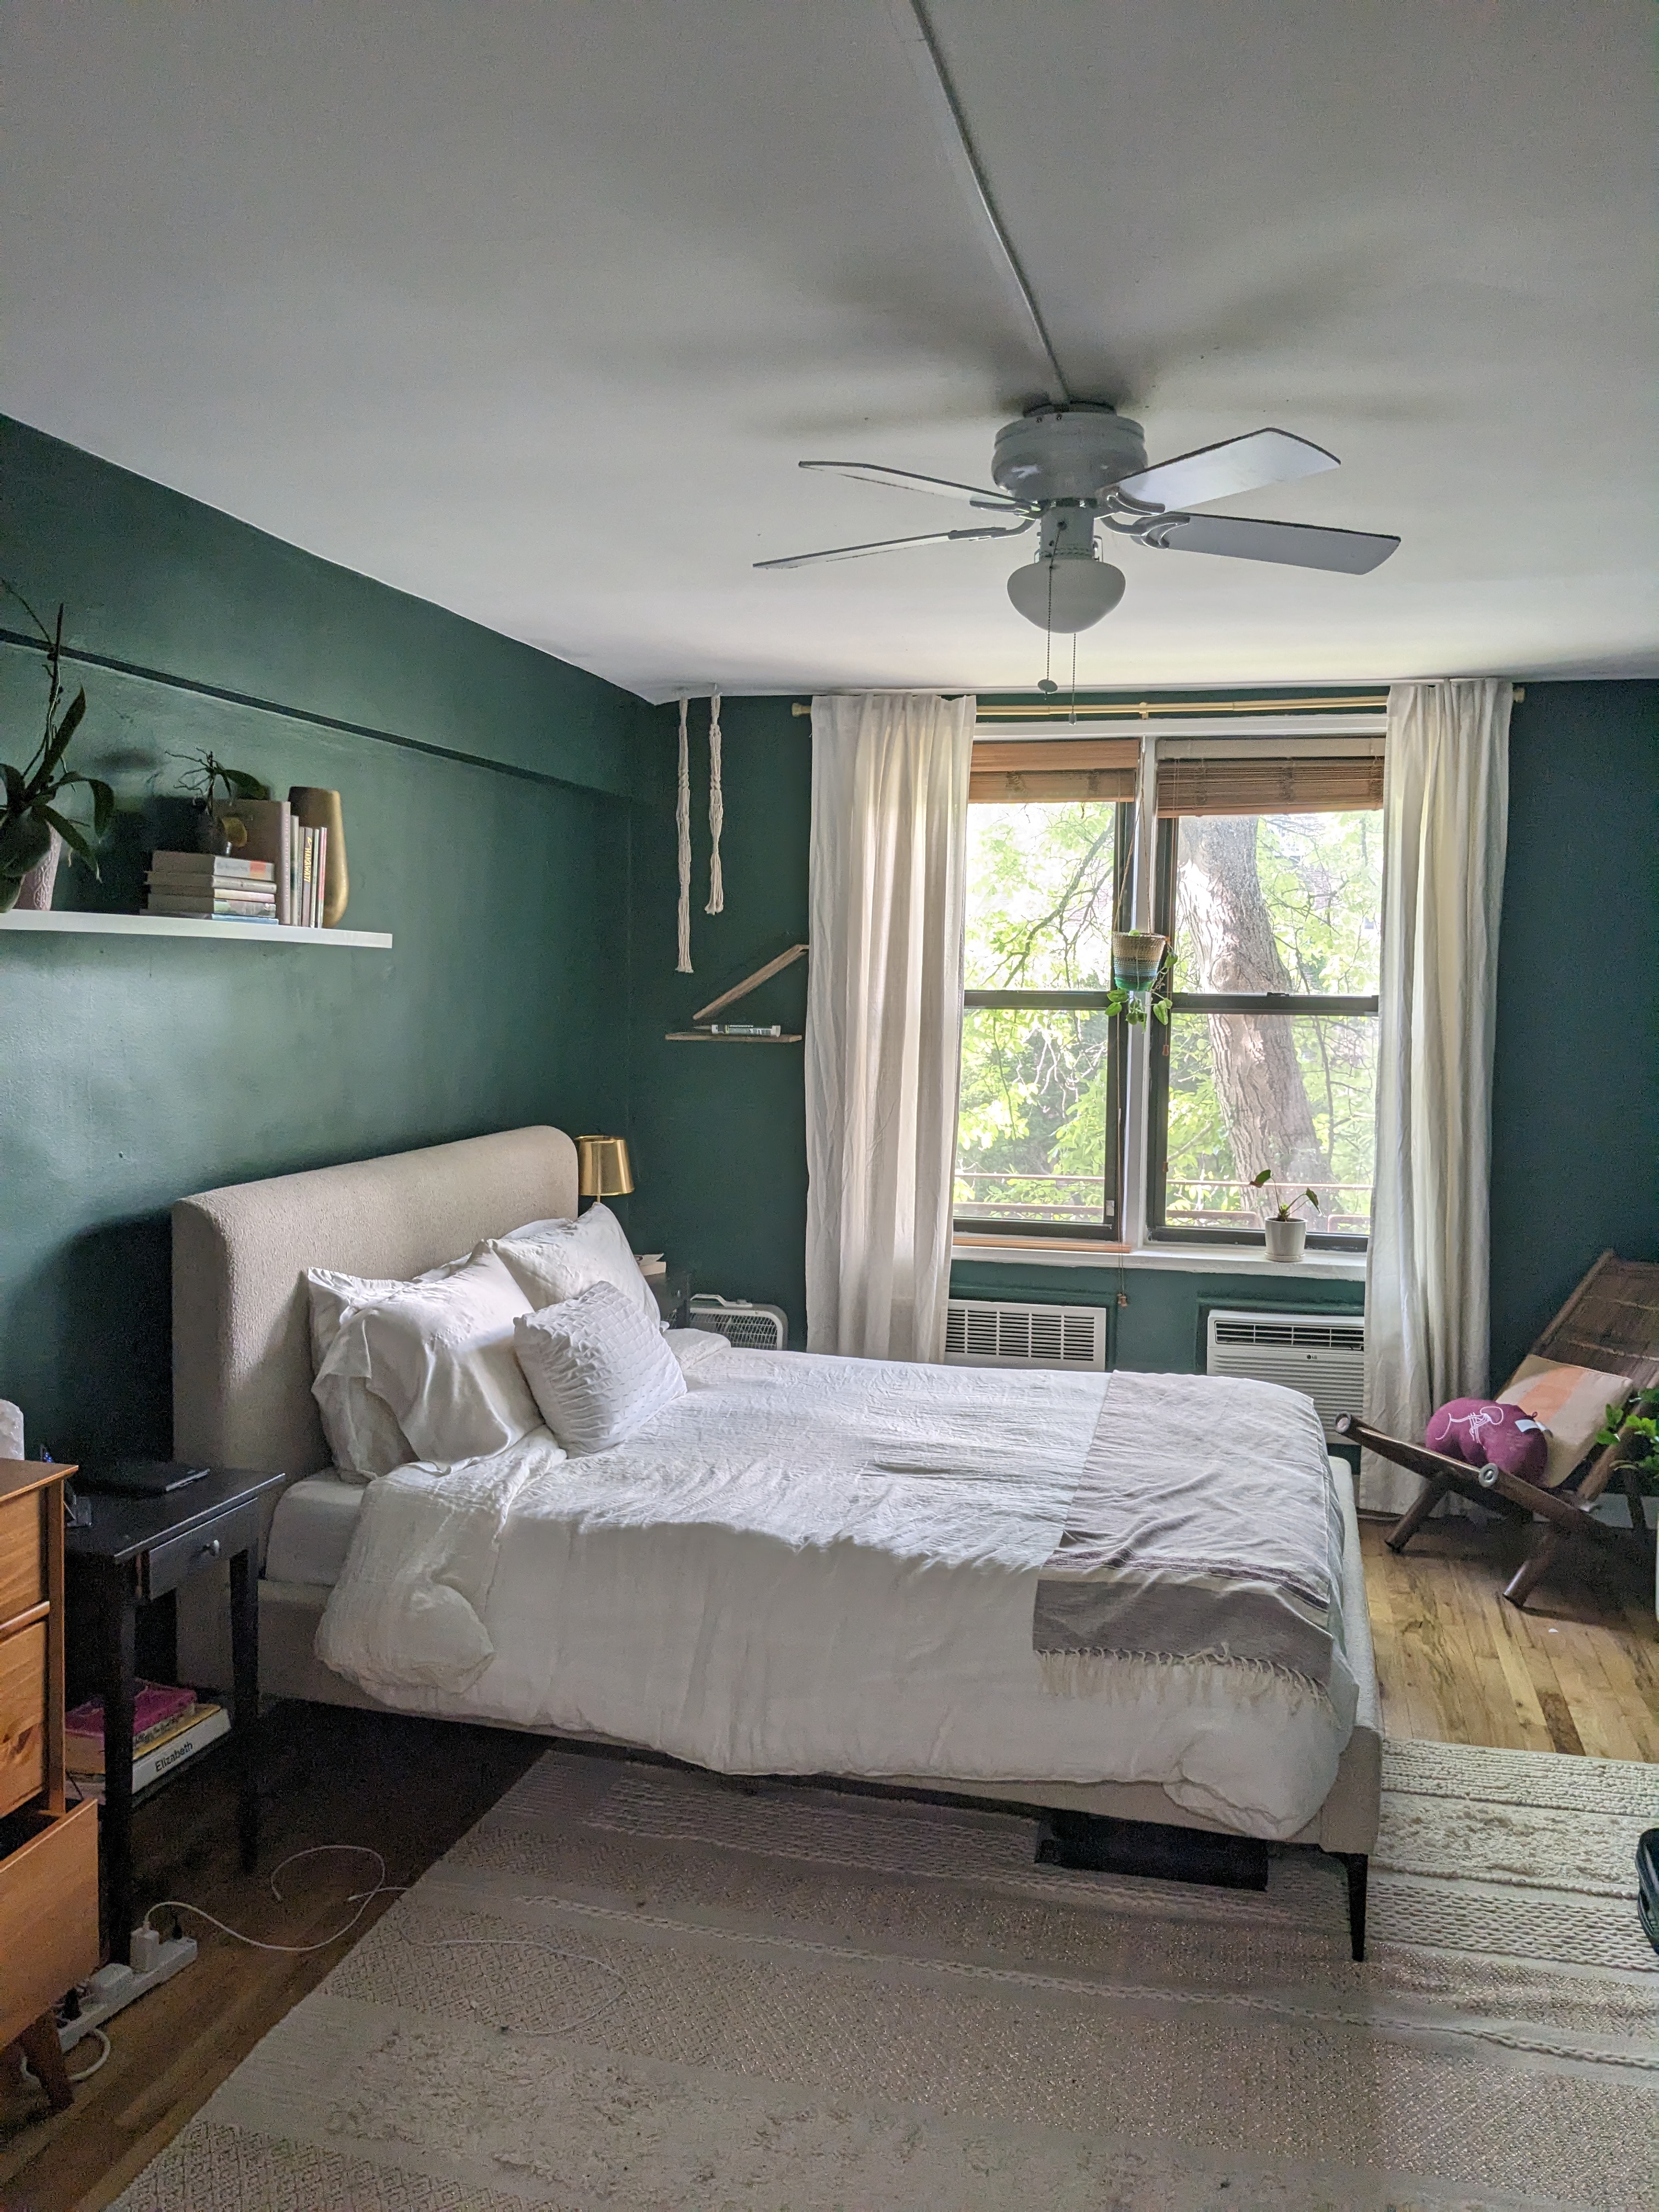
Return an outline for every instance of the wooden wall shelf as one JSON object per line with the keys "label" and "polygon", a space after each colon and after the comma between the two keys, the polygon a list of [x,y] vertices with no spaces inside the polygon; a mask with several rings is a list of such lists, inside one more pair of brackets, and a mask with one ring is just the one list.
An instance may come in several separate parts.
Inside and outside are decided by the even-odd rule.
{"label": "wooden wall shelf", "polygon": [[258,922],[163,915],[135,915],[64,910],[15,910],[0,915],[0,930],[27,933],[106,934],[136,937],[178,937],[292,947],[308,945],[347,948],[391,949],[394,940],[390,933],[332,928],[285,927]]}
{"label": "wooden wall shelf", "polygon": [[798,1032],[776,1035],[757,1035],[732,1034],[695,1029],[683,1031],[665,1033],[665,1042],[705,1041],[725,1044],[791,1044],[804,1042],[803,1036]]}

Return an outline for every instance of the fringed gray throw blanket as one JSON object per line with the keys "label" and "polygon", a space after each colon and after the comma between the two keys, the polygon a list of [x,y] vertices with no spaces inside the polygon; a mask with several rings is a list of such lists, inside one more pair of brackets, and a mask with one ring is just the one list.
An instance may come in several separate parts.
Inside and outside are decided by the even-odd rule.
{"label": "fringed gray throw blanket", "polygon": [[1351,1719],[1354,1692],[1343,1651],[1340,1605],[1343,1528],[1320,1422],[1309,1399],[1276,1386],[1248,1380],[1117,1373],[1112,1376],[1060,1543],[1039,1574],[1032,1636],[1051,1687],[1066,1693],[1090,1688],[1091,1661],[1110,1658],[1218,1662],[1286,1674],[1314,1685]]}

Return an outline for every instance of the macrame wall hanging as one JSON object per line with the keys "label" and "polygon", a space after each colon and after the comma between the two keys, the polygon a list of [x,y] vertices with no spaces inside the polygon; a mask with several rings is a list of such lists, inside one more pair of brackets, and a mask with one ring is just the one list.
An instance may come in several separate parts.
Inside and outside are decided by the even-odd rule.
{"label": "macrame wall hanging", "polygon": [[683,696],[679,703],[678,787],[677,809],[678,888],[677,922],[678,938],[677,973],[693,973],[690,952],[691,842],[688,700]]}
{"label": "macrame wall hanging", "polygon": [[[677,811],[678,890],[677,915],[677,973],[693,973],[690,944],[692,851],[688,697],[679,701]],[[711,844],[708,897],[704,911],[711,916],[723,913],[725,906],[720,848],[724,817],[722,775],[722,734],[720,720],[720,696],[717,690],[710,697],[708,822]]]}
{"label": "macrame wall hanging", "polygon": [[722,736],[720,720],[720,696],[717,690],[710,698],[708,821],[711,843],[709,893],[705,912],[712,916],[725,910],[720,846],[723,826]]}

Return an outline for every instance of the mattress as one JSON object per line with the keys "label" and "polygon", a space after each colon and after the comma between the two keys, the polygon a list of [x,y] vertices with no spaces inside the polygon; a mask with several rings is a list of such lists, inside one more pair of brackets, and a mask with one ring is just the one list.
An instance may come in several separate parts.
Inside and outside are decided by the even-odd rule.
{"label": "mattress", "polygon": [[[1108,1379],[732,1352],[625,1447],[569,1462],[543,1432],[492,1460],[401,1471],[368,1491],[360,1539],[328,1601],[315,1656],[382,1704],[641,1744],[721,1771],[1156,1784],[1178,1806],[1249,1832],[1289,1838],[1304,1827],[1329,1790],[1353,1722],[1352,1676],[1344,1711],[1309,1682],[1262,1667],[1111,1659],[1072,1695],[1054,1695],[1032,1650],[1033,1601],[1038,1573],[1059,1539]],[[1330,1486],[1322,1442],[1303,1401],[1285,1394],[1286,1451],[1302,1430],[1300,1480]]]}
{"label": "mattress", "polygon": [[343,1566],[367,1488],[359,1480],[339,1477],[331,1471],[295,1482],[283,1495],[275,1510],[263,1571],[265,1578],[273,1582],[332,1589]]}

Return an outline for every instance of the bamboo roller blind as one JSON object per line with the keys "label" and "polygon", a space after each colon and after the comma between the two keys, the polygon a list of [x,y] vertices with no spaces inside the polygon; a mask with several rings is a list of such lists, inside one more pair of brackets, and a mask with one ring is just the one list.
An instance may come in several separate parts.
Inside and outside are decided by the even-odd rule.
{"label": "bamboo roller blind", "polygon": [[[1377,756],[1218,757],[1163,762],[1158,771],[1158,811],[1160,817],[1205,814],[1274,814],[1374,809],[1382,806],[1383,761]],[[1133,799],[1139,749],[1136,739],[1090,738],[1050,742],[976,742],[972,751],[969,803]]]}
{"label": "bamboo roller blind", "polygon": [[1136,738],[1091,738],[1049,742],[976,741],[973,746],[969,787],[969,803],[1092,799],[1126,800],[1133,799],[1140,744]]}

